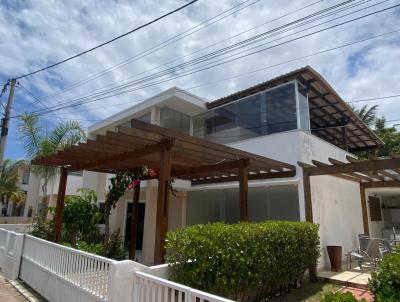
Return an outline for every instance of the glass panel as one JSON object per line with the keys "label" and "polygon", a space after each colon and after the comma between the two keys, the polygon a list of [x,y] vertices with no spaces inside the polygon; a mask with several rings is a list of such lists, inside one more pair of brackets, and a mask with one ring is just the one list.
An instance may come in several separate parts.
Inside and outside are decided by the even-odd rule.
{"label": "glass panel", "polygon": [[188,134],[190,134],[190,116],[187,115],[167,107],[163,107],[165,108],[161,108],[160,114],[161,124],[162,127],[178,130]]}
{"label": "glass panel", "polygon": [[[190,226],[196,224],[202,224],[219,221],[229,223],[237,223],[240,217],[239,198],[239,190],[235,187],[230,189],[225,189],[201,191],[194,191],[188,192],[186,225]],[[297,186],[293,185],[285,185],[287,186],[264,187],[253,187],[249,188],[249,217],[250,221],[282,220],[298,221],[300,217],[298,194]]]}
{"label": "glass panel", "polygon": [[297,186],[291,186],[286,186],[264,187],[249,188],[249,217],[250,221],[279,220],[299,221],[300,217],[298,194]]}
{"label": "glass panel", "polygon": [[300,128],[306,131],[310,131],[309,107],[307,95],[307,90],[304,86],[299,83],[298,84],[298,90],[299,108]]}
{"label": "glass panel", "polygon": [[29,184],[29,180],[30,172],[29,170],[23,172],[22,180],[22,184]]}
{"label": "glass panel", "polygon": [[137,120],[145,122],[150,124],[151,122],[151,112],[147,113],[137,118]]}
{"label": "glass panel", "polygon": [[[147,113],[146,113],[141,116],[140,116],[134,119],[145,122],[150,124],[151,122],[151,112]],[[132,122],[128,121],[123,123],[119,126],[127,127],[131,128],[131,123]]]}
{"label": "glass panel", "polygon": [[283,85],[265,92],[266,96],[267,130],[268,134],[276,133],[290,130],[297,129],[296,104],[295,91],[295,87],[293,83],[285,85]]}
{"label": "glass panel", "polygon": [[288,83],[266,91],[249,96],[233,103],[230,103],[194,117],[194,136],[207,139],[219,143],[228,143],[267,134],[292,130],[297,128],[295,83]]}

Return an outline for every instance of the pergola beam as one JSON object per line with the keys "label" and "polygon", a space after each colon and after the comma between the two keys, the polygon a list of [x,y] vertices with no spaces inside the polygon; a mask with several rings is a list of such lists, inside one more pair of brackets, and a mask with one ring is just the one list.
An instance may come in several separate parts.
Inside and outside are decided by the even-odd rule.
{"label": "pergola beam", "polygon": [[400,168],[400,157],[395,159],[387,159],[376,161],[365,161],[353,163],[346,163],[342,165],[328,165],[324,166],[316,167],[305,168],[310,175],[310,176],[323,175],[329,175],[341,173],[351,173],[368,171],[387,170],[387,169]]}
{"label": "pergola beam", "polygon": [[[279,172],[260,173],[254,174],[249,174],[248,177],[249,180],[261,180],[265,179],[282,178],[293,177],[297,174],[296,173],[295,171],[283,171]],[[228,182],[235,182],[239,181],[239,176],[226,176],[224,177],[213,178],[193,179],[191,182],[192,185],[199,185],[212,184]]]}
{"label": "pergola beam", "polygon": [[173,171],[171,173],[173,177],[176,177],[188,175],[193,175],[211,172],[215,172],[227,170],[231,170],[239,168],[241,164],[242,160],[238,160],[234,161],[224,162],[212,165],[208,165],[196,167],[185,169]]}
{"label": "pergola beam", "polygon": [[110,164],[114,162],[120,162],[134,158],[139,158],[151,154],[159,152],[161,148],[163,143],[156,143],[156,144],[144,147],[145,148],[131,150],[101,158],[94,160],[88,163],[76,166],[72,166],[71,169],[78,170],[83,170],[92,168],[100,166],[104,166]]}

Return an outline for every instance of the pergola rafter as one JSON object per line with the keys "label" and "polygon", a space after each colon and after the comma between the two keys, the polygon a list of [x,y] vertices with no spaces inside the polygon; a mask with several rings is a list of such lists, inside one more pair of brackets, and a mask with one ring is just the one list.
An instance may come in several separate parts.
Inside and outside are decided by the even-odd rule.
{"label": "pergola rafter", "polygon": [[[131,120],[131,127],[118,127],[116,132],[108,131],[104,134],[57,153],[49,156],[37,158],[32,161],[33,165],[54,166],[61,167],[60,187],[55,218],[55,241],[59,241],[61,229],[61,221],[65,192],[65,187],[68,171],[81,170],[109,173],[132,171],[142,168],[145,164],[148,168],[156,169],[158,182],[158,193],[155,236],[156,240],[155,263],[161,263],[163,259],[165,236],[167,231],[168,221],[169,186],[172,178],[178,178],[190,181],[192,185],[200,185],[224,182],[239,181],[240,209],[240,220],[248,220],[247,196],[248,192],[248,180],[293,177],[296,172],[295,166],[241,150],[193,137],[177,131],[153,125],[136,120]],[[138,199],[138,192],[135,192],[134,205],[136,210]],[[132,236],[136,236],[136,227],[132,225]],[[132,242],[130,254],[134,256],[134,246]]]}
{"label": "pergola rafter", "polygon": [[306,215],[307,221],[313,221],[311,196],[310,177],[313,176],[328,175],[337,177],[359,183],[360,185],[361,202],[363,218],[364,232],[369,234],[365,189],[369,188],[392,187],[400,187],[400,156],[394,154],[387,158],[379,158],[370,156],[368,160],[360,160],[347,156],[348,162],[344,162],[331,158],[328,159],[330,164],[312,160],[312,164],[298,162],[298,164],[303,170],[304,191]]}

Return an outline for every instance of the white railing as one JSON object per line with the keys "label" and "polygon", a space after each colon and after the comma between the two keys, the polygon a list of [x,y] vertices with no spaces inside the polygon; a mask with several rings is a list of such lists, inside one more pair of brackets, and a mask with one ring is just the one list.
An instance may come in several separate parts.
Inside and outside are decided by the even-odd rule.
{"label": "white railing", "polygon": [[[22,260],[20,278],[26,282],[46,298],[52,301],[61,299],[56,299],[55,295],[61,294],[64,296],[74,293],[78,296],[85,296],[85,299],[96,301],[107,299],[110,267],[113,260],[84,252],[57,244],[41,239],[29,235],[25,235],[25,241],[22,256]],[[61,293],[55,293],[54,286],[61,288],[69,292]],[[69,297],[70,301],[74,297]],[[41,274],[41,278],[37,277]],[[78,289],[79,293],[75,293]]]}
{"label": "white railing", "polygon": [[231,300],[227,299],[191,288],[177,283],[142,272],[135,272],[134,281],[134,289],[133,302],[207,302],[234,302]]}

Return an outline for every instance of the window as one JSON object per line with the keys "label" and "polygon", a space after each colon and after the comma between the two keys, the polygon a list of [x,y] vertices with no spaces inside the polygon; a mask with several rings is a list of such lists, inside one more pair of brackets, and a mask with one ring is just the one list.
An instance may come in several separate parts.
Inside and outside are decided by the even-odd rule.
{"label": "window", "polygon": [[300,123],[300,129],[302,129],[306,131],[310,131],[310,126],[309,107],[307,95],[307,91],[306,87],[305,87],[299,83],[297,83],[298,91],[298,112]]}
{"label": "window", "polygon": [[[197,191],[192,191],[188,192],[187,207],[187,217],[186,219],[187,225],[201,224],[220,221],[228,223],[235,223],[239,221],[240,214],[239,203],[239,189],[235,188],[225,189]],[[279,220],[283,220],[296,221],[300,220],[300,214],[298,194],[298,189],[296,185],[282,185],[284,186],[261,187],[249,187],[248,199],[249,221]]]}
{"label": "window", "polygon": [[83,171],[71,171],[67,173],[69,174],[67,175],[72,176],[83,176]]}
{"label": "window", "polygon": [[24,170],[22,178],[22,184],[29,184],[29,180],[30,172],[29,170]]}
{"label": "window", "polygon": [[163,107],[160,111],[160,118],[161,122],[160,125],[165,128],[173,129],[178,130],[184,133],[189,134],[190,134],[190,122],[191,118],[187,115],[167,107]]}
{"label": "window", "polygon": [[269,134],[297,129],[296,90],[295,82],[290,82],[244,98],[201,114],[194,117],[194,136],[207,139],[219,143],[228,143],[244,139],[255,137],[262,135]]}

